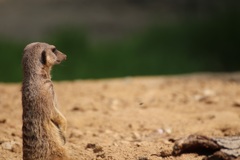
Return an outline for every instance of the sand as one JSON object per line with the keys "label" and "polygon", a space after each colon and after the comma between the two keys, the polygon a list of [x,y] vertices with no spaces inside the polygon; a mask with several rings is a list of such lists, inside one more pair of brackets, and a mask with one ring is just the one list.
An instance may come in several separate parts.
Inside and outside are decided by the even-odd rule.
{"label": "sand", "polygon": [[[196,133],[205,135],[218,137],[240,135],[240,73],[234,73],[232,74],[199,74],[172,76],[140,77],[130,77],[115,79],[93,80],[83,80],[60,82],[53,82],[58,99],[61,111],[68,120],[67,146],[72,156],[80,160],[147,160],[200,160],[204,156],[193,153],[188,153],[175,157],[161,157],[159,153],[170,153],[174,144],[170,141]],[[21,128],[21,117],[22,113],[21,104],[21,84],[8,84],[0,83],[0,160],[21,160],[22,151]]]}

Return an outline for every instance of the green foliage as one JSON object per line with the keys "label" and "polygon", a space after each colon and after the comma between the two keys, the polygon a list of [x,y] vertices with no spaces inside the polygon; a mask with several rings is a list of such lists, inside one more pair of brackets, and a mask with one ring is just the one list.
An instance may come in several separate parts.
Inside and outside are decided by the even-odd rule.
{"label": "green foliage", "polygon": [[[184,23],[180,23],[162,26],[157,25],[147,28],[144,32],[135,33],[121,40],[109,41],[100,41],[94,44],[90,42],[86,31],[82,29],[62,29],[43,40],[56,46],[61,51],[67,54],[67,61],[57,66],[53,70],[53,80],[71,80],[75,79],[117,77],[125,76],[146,75],[175,74],[204,71],[235,71],[240,69],[240,65],[237,60],[240,58],[239,51],[239,21],[234,18],[224,17],[219,17],[206,21],[199,22],[187,21]],[[0,81],[10,82],[15,81],[21,81],[21,54],[23,49],[26,44],[19,43],[7,42],[2,40],[0,43],[0,51],[2,56],[0,60]],[[233,23],[234,21],[234,25],[229,25]]]}
{"label": "green foliage", "polygon": [[22,76],[21,65],[21,61],[23,46],[21,43],[17,43],[10,41],[4,40],[6,41],[0,40],[0,51],[1,55],[0,62],[0,81],[5,82],[11,82],[20,81]]}

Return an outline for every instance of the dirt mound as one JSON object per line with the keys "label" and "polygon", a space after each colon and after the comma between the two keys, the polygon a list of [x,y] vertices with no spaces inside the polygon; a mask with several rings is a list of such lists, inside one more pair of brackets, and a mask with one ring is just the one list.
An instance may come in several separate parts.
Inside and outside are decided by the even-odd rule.
{"label": "dirt mound", "polygon": [[[132,159],[137,160],[150,160],[171,159],[184,160],[188,159],[195,160],[200,160],[203,156],[195,154],[184,154],[178,157],[159,157],[160,153],[167,153],[172,151],[173,144],[170,140],[197,133],[208,136],[231,136],[240,134],[240,74],[222,74],[221,75],[211,74],[163,77],[142,77],[105,80],[91,80],[64,82],[55,82],[55,88],[62,113],[65,115],[68,121],[68,146],[74,156],[80,159],[95,159],[118,160]],[[21,103],[20,84],[0,84],[0,160],[8,159],[15,160],[21,159],[21,116],[22,112],[21,107]]]}

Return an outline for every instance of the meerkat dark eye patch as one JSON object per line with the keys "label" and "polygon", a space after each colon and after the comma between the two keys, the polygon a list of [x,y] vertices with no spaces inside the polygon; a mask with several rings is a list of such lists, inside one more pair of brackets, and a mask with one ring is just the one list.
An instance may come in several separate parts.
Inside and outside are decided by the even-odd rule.
{"label": "meerkat dark eye patch", "polygon": [[42,50],[41,59],[41,63],[45,65],[47,60],[46,53],[45,49],[43,52]]}
{"label": "meerkat dark eye patch", "polygon": [[53,48],[52,51],[54,53],[56,53],[57,49],[55,48]]}

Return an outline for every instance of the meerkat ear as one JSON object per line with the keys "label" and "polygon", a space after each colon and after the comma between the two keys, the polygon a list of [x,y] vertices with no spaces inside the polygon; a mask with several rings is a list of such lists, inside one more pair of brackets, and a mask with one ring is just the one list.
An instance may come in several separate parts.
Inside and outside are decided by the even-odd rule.
{"label": "meerkat ear", "polygon": [[46,55],[46,51],[44,50],[43,49],[41,56],[41,63],[44,65],[46,65],[47,59]]}

